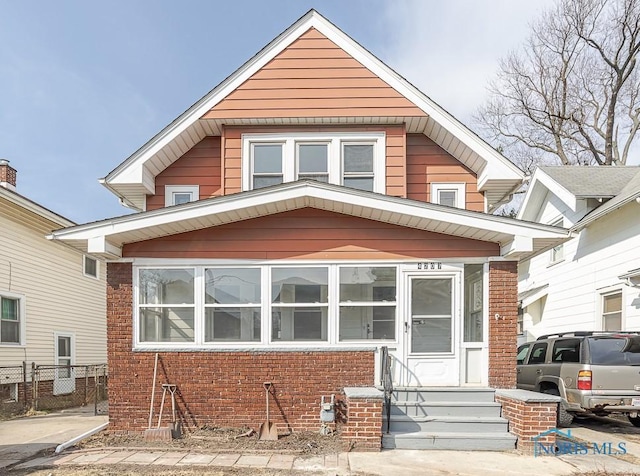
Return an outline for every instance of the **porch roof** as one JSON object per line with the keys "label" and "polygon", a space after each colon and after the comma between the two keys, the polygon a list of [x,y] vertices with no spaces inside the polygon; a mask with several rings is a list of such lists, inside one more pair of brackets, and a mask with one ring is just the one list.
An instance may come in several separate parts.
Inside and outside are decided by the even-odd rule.
{"label": "porch roof", "polygon": [[309,207],[401,226],[488,242],[499,243],[501,247],[500,255],[512,259],[519,259],[555,246],[569,238],[569,231],[563,228],[523,221],[510,218],[352,189],[310,180],[303,180],[250,191],[192,202],[185,204],[100,221],[53,231],[47,238],[64,242],[83,251],[112,259],[121,258],[124,244],[192,231],[303,208]]}

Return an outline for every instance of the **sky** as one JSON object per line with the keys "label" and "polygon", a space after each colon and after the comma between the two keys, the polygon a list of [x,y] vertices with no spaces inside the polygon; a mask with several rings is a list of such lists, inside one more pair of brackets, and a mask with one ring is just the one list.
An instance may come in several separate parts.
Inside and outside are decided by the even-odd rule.
{"label": "sky", "polygon": [[112,0],[99,2],[83,0],[0,0],[0,158],[6,158],[17,171],[17,192],[78,224],[130,213],[98,181],[310,9],[314,8],[464,123],[470,126],[472,114],[485,100],[487,83],[496,73],[499,60],[525,40],[530,22],[554,0],[230,0]]}

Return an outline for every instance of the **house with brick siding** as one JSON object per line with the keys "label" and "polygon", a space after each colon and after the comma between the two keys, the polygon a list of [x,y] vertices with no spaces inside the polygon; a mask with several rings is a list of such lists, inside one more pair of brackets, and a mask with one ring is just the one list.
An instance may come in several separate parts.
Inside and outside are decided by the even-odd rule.
{"label": "house with brick siding", "polygon": [[[523,173],[466,127],[316,11],[311,10],[102,179],[102,184],[138,213],[55,231],[50,237],[107,259],[107,317],[110,376],[110,428],[115,431],[143,431],[147,425],[155,353],[161,357],[160,381],[178,385],[180,417],[185,425],[250,426],[265,419],[264,382],[271,382],[272,416],[280,432],[320,429],[321,397],[337,399],[335,429],[360,447],[380,448],[382,430],[381,351],[388,352],[390,380],[396,388],[395,399],[423,398],[410,391],[434,388],[440,402],[476,395],[494,412],[486,420],[506,433],[491,389],[515,387],[515,366],[518,260],[560,243],[568,235],[564,229],[492,215],[491,210],[509,199],[523,181]],[[463,419],[445,412],[441,424],[451,436]],[[405,413],[396,427],[416,425]],[[490,440],[481,428],[475,441]],[[386,446],[397,447],[401,444],[388,439]]]}
{"label": "house with brick siding", "polygon": [[[73,226],[74,222],[50,210],[21,194],[18,185],[18,171],[5,159],[0,159],[0,413],[7,413],[12,409],[33,404],[32,399],[36,394],[41,400],[40,409],[61,407],[71,401],[77,404],[84,403],[84,367],[71,367],[104,364],[107,358],[106,339],[106,273],[104,261],[100,258],[46,238],[53,230]],[[43,366],[38,374],[32,374],[32,364]],[[30,384],[38,380],[37,395]]]}

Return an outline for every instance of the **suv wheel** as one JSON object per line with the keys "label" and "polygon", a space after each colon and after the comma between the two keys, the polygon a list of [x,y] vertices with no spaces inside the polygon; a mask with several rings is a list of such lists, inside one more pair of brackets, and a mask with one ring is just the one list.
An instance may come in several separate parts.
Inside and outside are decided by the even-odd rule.
{"label": "suv wheel", "polygon": [[[566,427],[570,426],[573,421],[574,417],[571,413],[567,412],[564,406],[562,401],[558,403],[557,420],[557,427]],[[558,389],[554,388],[547,388],[542,393],[558,396],[560,396]],[[640,424],[640,420],[638,423]]]}
{"label": "suv wheel", "polygon": [[628,416],[629,421],[636,427],[640,427],[640,416],[636,417]]}

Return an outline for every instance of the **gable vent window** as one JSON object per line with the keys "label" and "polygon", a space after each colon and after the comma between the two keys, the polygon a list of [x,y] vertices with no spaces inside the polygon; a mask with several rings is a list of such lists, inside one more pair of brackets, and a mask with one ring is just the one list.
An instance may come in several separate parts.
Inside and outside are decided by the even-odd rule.
{"label": "gable vent window", "polygon": [[303,179],[335,184],[355,189],[385,193],[385,133],[292,133],[291,135],[261,134],[243,135],[243,189],[248,190],[261,188]]}
{"label": "gable vent window", "polygon": [[446,206],[460,208],[464,209],[466,205],[465,196],[465,190],[466,188],[465,183],[431,183],[431,203],[434,203]]}
{"label": "gable vent window", "polygon": [[83,261],[83,265],[84,270],[83,271],[85,276],[96,278],[98,277],[98,263],[96,259],[85,255]]}
{"label": "gable vent window", "polygon": [[199,199],[199,186],[195,185],[187,185],[181,186],[167,185],[165,188],[165,206],[169,206],[185,204]]}

